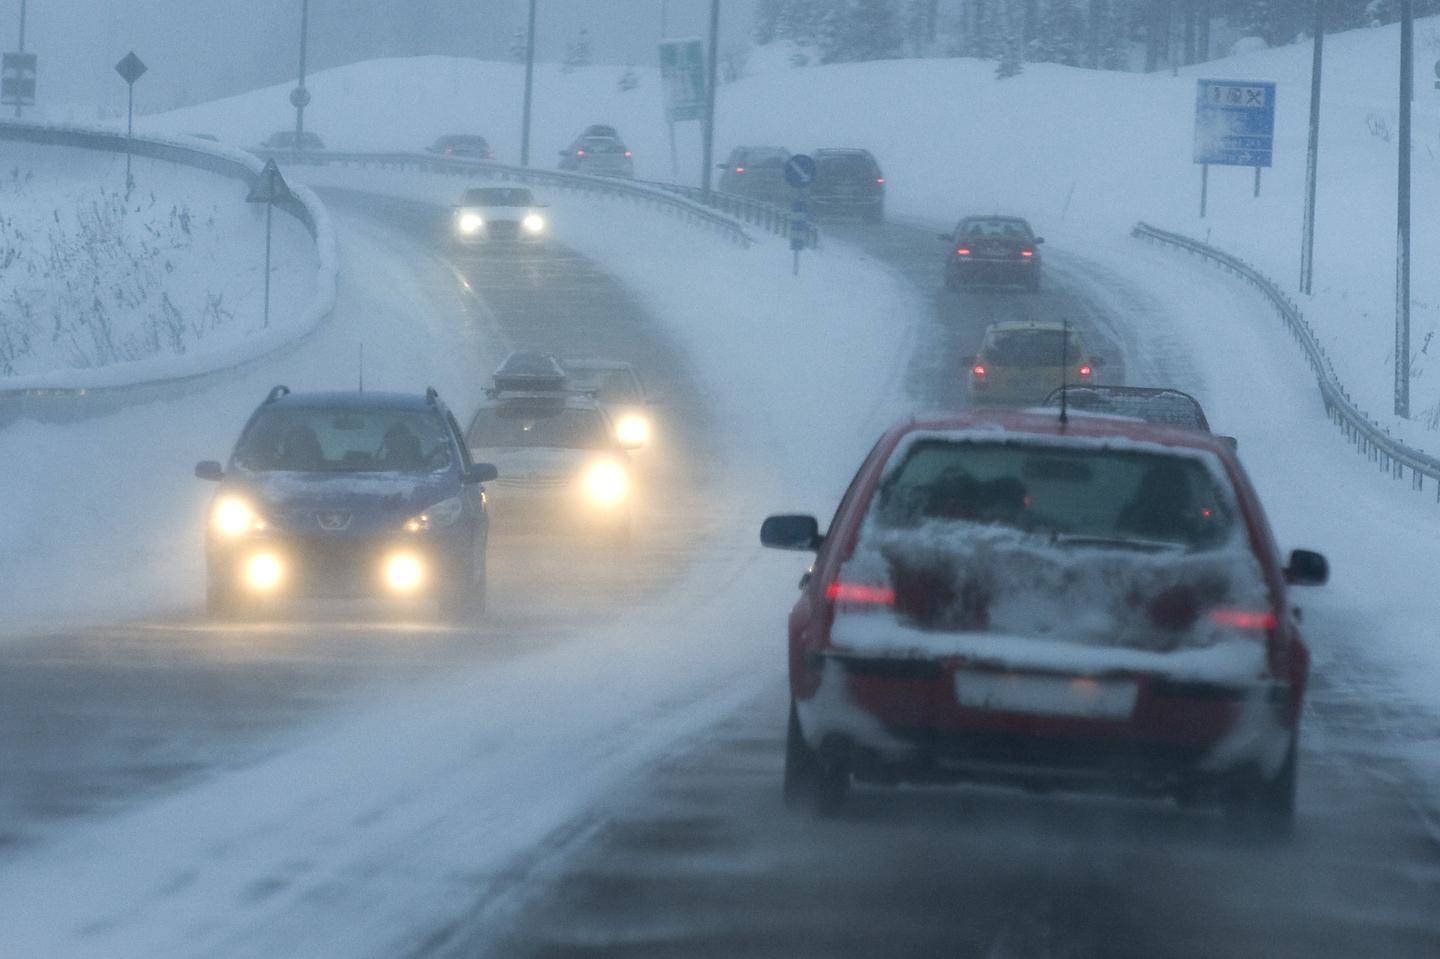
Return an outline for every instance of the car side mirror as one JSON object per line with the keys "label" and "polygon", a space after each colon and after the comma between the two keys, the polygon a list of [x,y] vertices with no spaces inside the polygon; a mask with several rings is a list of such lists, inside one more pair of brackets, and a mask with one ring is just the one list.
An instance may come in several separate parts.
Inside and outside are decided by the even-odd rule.
{"label": "car side mirror", "polygon": [[463,478],[463,482],[467,484],[478,484],[492,481],[498,478],[499,472],[495,465],[488,463],[478,463],[472,465]]}
{"label": "car side mirror", "polygon": [[1036,237],[1033,242],[1038,245],[1045,243],[1045,237]]}
{"label": "car side mirror", "polygon": [[1310,550],[1298,549],[1291,552],[1288,564],[1284,571],[1286,581],[1293,585],[1305,586],[1307,585],[1316,586],[1325,584],[1328,580],[1329,574],[1328,560],[1321,554]]}
{"label": "car side mirror", "polygon": [[200,461],[195,467],[194,475],[199,479],[210,481],[219,481],[223,479],[223,469],[220,463],[216,461]]}
{"label": "car side mirror", "polygon": [[936,235],[940,241],[948,243],[952,238],[951,234],[944,233],[940,233]]}
{"label": "car side mirror", "polygon": [[571,155],[575,151],[567,150],[561,150],[558,155],[562,157],[567,157]]}
{"label": "car side mirror", "polygon": [[814,516],[797,514],[783,514],[769,516],[763,522],[760,536],[762,545],[769,548],[798,551],[816,551],[823,541],[817,522]]}
{"label": "car side mirror", "polygon": [[1225,435],[1217,435],[1217,438],[1229,448],[1233,452],[1238,450],[1238,442],[1237,437]]}
{"label": "car side mirror", "polygon": [[730,164],[722,162],[715,164],[716,168],[721,170],[725,170],[729,168]]}

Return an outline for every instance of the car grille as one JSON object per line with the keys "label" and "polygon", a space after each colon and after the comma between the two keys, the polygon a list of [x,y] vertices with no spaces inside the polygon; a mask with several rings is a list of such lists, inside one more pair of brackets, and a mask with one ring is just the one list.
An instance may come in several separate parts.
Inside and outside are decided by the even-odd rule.
{"label": "car grille", "polygon": [[519,225],[516,221],[508,220],[497,220],[489,222],[488,231],[491,238],[501,240],[513,240],[519,235]]}

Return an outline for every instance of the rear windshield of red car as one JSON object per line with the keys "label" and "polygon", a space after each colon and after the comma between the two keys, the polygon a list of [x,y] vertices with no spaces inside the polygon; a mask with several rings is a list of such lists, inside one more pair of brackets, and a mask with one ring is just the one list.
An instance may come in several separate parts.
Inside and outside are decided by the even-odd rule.
{"label": "rear windshield of red car", "polygon": [[928,440],[915,443],[888,475],[871,504],[870,518],[881,529],[913,528],[928,523],[982,524],[1005,527],[1053,540],[1121,548],[1203,550],[1230,541],[1237,523],[1233,498],[1199,458],[1151,451],[1082,446]]}

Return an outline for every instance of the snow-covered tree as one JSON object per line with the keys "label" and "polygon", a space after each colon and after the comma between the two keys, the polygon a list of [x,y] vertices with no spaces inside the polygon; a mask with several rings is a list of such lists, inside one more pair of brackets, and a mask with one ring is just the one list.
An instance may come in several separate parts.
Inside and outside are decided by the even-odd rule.
{"label": "snow-covered tree", "polygon": [[633,61],[627,61],[623,71],[618,81],[618,89],[622,92],[628,92],[639,86],[640,79],[635,69],[635,65]]}
{"label": "snow-covered tree", "polygon": [[512,37],[508,49],[511,60],[522,63],[527,60],[527,39],[526,30],[517,27]]}
{"label": "snow-covered tree", "polygon": [[581,27],[576,37],[568,43],[561,70],[568,73],[579,67],[589,66],[591,62],[591,43],[587,28]]}
{"label": "snow-covered tree", "polygon": [[1023,58],[1021,52],[1021,33],[1017,15],[1012,0],[995,0],[994,5],[998,7],[996,27],[1001,43],[1001,49],[996,71],[996,78],[1002,80],[1016,76],[1023,72]]}

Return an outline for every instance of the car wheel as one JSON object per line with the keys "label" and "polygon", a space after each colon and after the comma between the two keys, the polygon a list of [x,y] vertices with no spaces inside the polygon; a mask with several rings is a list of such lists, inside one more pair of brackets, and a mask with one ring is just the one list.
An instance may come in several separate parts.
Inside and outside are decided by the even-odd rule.
{"label": "car wheel", "polygon": [[1281,768],[1274,777],[1267,778],[1257,774],[1227,803],[1226,812],[1245,826],[1265,835],[1285,837],[1293,830],[1298,779],[1298,736],[1293,738]]}
{"label": "car wheel", "polygon": [[792,698],[789,712],[783,784],[783,796],[786,806],[793,809],[803,809],[821,815],[832,815],[842,807],[848,795],[850,784],[850,772],[843,764],[826,762],[805,741],[800,728],[797,709]]}

